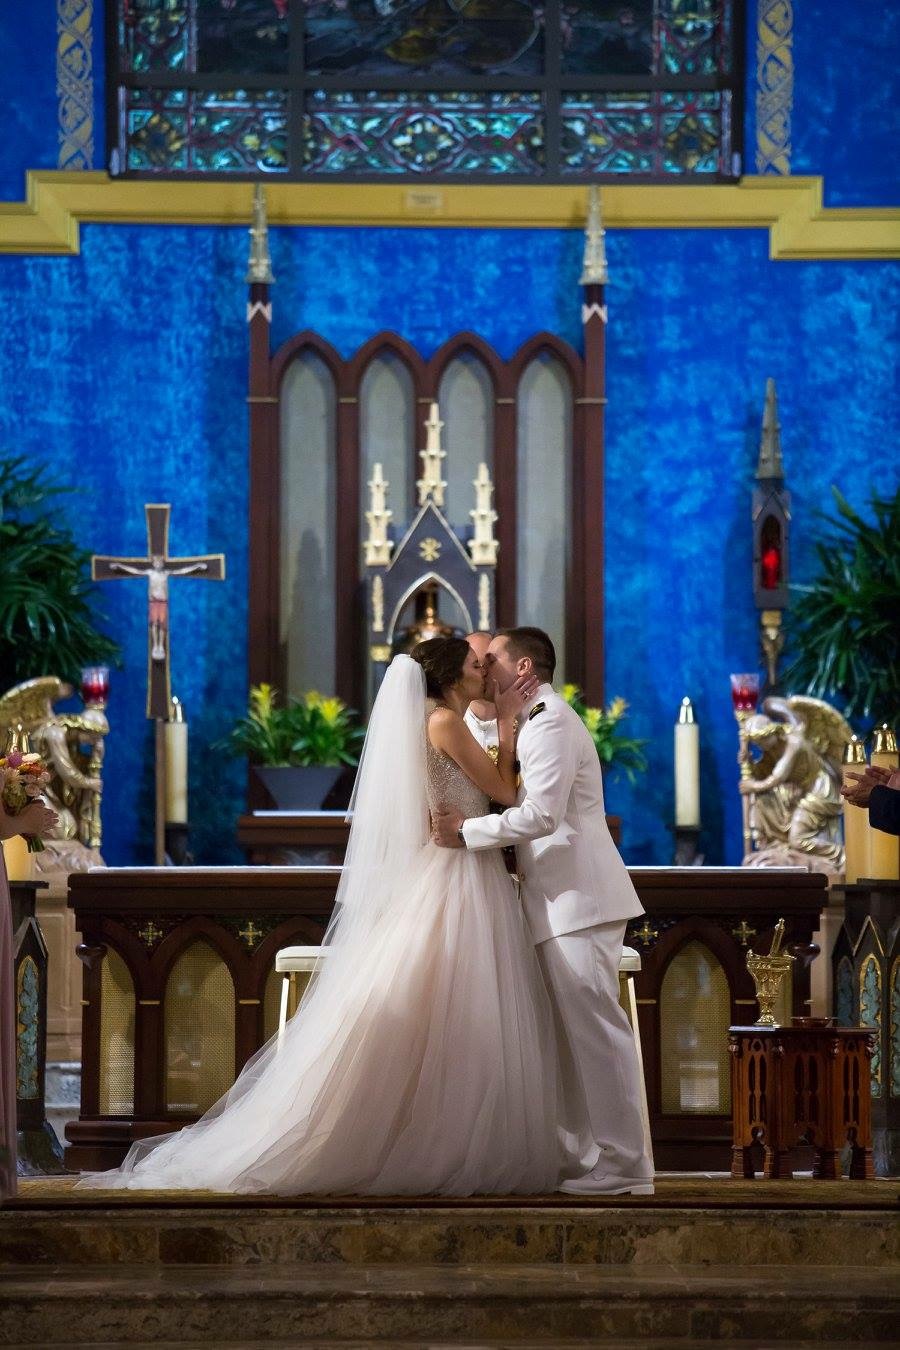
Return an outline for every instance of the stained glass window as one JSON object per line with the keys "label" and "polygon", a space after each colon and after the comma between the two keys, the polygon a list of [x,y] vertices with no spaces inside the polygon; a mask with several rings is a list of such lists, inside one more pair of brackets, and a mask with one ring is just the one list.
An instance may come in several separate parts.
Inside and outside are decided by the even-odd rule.
{"label": "stained glass window", "polygon": [[741,61],[735,16],[741,0],[547,0],[537,5],[520,0],[116,0],[115,47],[108,67],[119,116],[112,125],[111,172],[165,176],[230,175],[310,180],[412,178],[559,182],[626,175],[642,180],[726,179],[739,175]]}

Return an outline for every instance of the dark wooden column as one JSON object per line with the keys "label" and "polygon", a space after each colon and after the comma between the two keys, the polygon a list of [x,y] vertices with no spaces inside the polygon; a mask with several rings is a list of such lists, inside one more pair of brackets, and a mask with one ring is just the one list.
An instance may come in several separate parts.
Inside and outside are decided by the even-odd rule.
{"label": "dark wooden column", "polygon": [[503,373],[504,378],[496,398],[494,413],[494,464],[495,504],[498,516],[497,533],[499,544],[496,578],[496,614],[498,627],[510,627],[516,624],[517,596],[517,407],[516,403],[517,381],[507,365]]}
{"label": "dark wooden column", "polygon": [[250,544],[248,561],[249,611],[248,651],[248,675],[250,684],[265,682],[278,683],[279,555],[279,453],[277,427],[277,397],[270,385],[270,336],[271,308],[269,283],[253,282],[250,286],[247,314],[249,337],[249,380],[248,407],[250,464],[249,481],[249,510]]}
{"label": "dark wooden column", "polygon": [[357,708],[365,708],[366,659],[360,651],[360,634],[362,630],[360,567],[360,428],[358,386],[345,369],[337,390],[338,397],[336,421],[337,453],[336,478],[336,558],[339,562],[336,578],[336,632],[335,636],[336,692],[346,703]]}
{"label": "dark wooden column", "polygon": [[580,600],[571,616],[571,626],[580,630],[584,664],[580,679],[588,704],[601,707],[605,690],[604,615],[604,529],[605,419],[605,346],[607,315],[605,293],[606,271],[605,245],[597,189],[591,188],[582,280],[583,291],[582,322],[584,339],[584,383],[576,405],[573,474],[573,551],[574,571],[581,574]]}
{"label": "dark wooden column", "polygon": [[587,703],[596,706],[603,705],[605,680],[604,532],[605,412],[605,317],[606,309],[601,285],[586,288],[585,357],[584,395],[580,398],[575,421],[580,424],[580,435],[576,437],[573,476],[578,486],[574,506],[574,550],[580,561],[582,585],[576,588],[581,612],[571,616],[581,631],[584,656],[583,687]]}

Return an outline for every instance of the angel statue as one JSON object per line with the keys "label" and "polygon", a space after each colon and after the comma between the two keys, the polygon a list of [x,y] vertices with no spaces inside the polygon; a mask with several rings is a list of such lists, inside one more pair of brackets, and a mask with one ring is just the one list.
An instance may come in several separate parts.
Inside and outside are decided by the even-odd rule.
{"label": "angel statue", "polygon": [[739,760],[741,767],[740,791],[749,800],[749,825],[753,848],[743,859],[743,865],[757,867],[800,866],[832,876],[843,875],[845,860],[841,831],[841,764],[843,749],[851,735],[851,729],[840,713],[825,702],[809,696],[767,697],[761,713],[753,714],[743,724]]}
{"label": "angel statue", "polygon": [[104,863],[98,851],[101,841],[101,804],[104,739],[110,729],[103,709],[89,704],[79,712],[56,713],[53,703],[72,696],[73,687],[55,676],[45,676],[16,685],[0,698],[0,737],[5,744],[9,730],[20,724],[28,736],[31,748],[42,756],[52,777],[43,795],[59,817],[57,825],[43,837],[46,851],[34,855],[38,872],[85,870]]}

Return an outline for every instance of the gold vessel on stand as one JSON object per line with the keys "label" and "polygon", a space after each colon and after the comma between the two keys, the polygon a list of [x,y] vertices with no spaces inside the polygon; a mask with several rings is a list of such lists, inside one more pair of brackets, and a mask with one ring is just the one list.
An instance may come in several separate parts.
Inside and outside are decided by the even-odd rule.
{"label": "gold vessel on stand", "polygon": [[780,1025],[775,1016],[775,1009],[779,1001],[783,982],[790,973],[795,959],[793,955],[780,952],[784,935],[785,925],[783,918],[778,920],[775,930],[769,955],[757,955],[750,949],[747,958],[747,967],[754,981],[760,1014],[755,1025],[769,1027]]}

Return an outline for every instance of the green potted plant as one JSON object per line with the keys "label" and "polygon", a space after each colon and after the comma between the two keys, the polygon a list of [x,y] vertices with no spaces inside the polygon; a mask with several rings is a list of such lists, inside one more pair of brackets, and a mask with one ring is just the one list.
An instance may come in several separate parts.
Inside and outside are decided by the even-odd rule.
{"label": "green potted plant", "polygon": [[648,765],[643,750],[647,740],[623,736],[618,727],[627,713],[628,703],[621,697],[615,697],[605,710],[587,706],[584,702],[579,688],[573,684],[564,684],[560,695],[578,714],[590,733],[603,768],[621,769],[632,783],[638,772],[643,772]]}
{"label": "green potted plant", "polygon": [[50,482],[44,469],[23,457],[0,457],[0,693],[25,680],[50,673],[77,684],[82,666],[119,660],[119,646],[97,628],[90,571],[90,553],[79,546],[61,513],[58,499],[72,490]]}
{"label": "green potted plant", "polygon": [[869,499],[873,520],[866,521],[853,509],[836,487],[831,487],[837,507],[837,517],[822,516],[829,530],[816,544],[819,572],[811,584],[791,587],[799,595],[789,618],[789,638],[795,657],[784,676],[784,684],[818,698],[838,698],[847,717],[866,723],[886,721],[896,729],[900,723],[900,536],[900,488],[890,500],[874,495]]}
{"label": "green potted plant", "polygon": [[238,720],[222,744],[235,756],[248,755],[254,763],[254,770],[269,792],[280,810],[316,810],[321,808],[347,767],[357,765],[364,730],[355,723],[356,714],[339,699],[311,691],[280,704],[274,687],[266,683],[251,687],[247,714]]}

